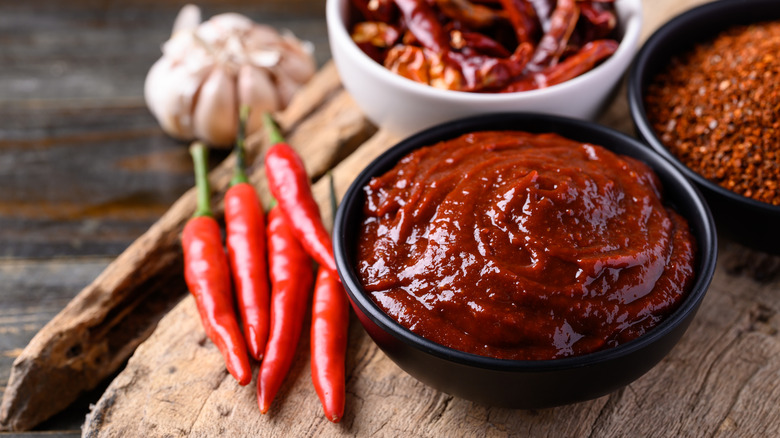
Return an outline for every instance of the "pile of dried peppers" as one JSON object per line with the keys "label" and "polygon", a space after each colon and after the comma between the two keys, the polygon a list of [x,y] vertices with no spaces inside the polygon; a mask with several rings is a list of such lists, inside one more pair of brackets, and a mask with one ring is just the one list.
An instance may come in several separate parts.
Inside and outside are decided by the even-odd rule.
{"label": "pile of dried peppers", "polygon": [[[204,329],[224,357],[227,369],[241,385],[247,385],[252,377],[249,355],[260,363],[257,392],[259,409],[264,413],[268,411],[292,364],[305,318],[309,294],[314,283],[311,329],[311,364],[313,384],[329,421],[338,422],[343,416],[345,400],[345,363],[349,309],[347,297],[336,272],[330,236],[323,225],[318,206],[313,198],[309,180],[300,157],[283,139],[270,116],[266,116],[265,125],[269,131],[273,145],[266,154],[265,168],[274,201],[266,219],[254,187],[248,183],[244,168],[244,122],[240,128],[235,150],[236,160],[235,175],[225,196],[225,249],[221,239],[220,228],[209,207],[210,194],[206,166],[207,148],[196,142],[191,148],[195,170],[198,199],[198,210],[185,226],[182,236],[186,282],[196,301]],[[318,263],[316,279],[312,259]],[[246,110],[242,109],[242,121],[246,120]]]}
{"label": "pile of dried peppers", "polygon": [[569,80],[593,68],[616,51],[618,44],[615,34],[617,19],[613,0],[350,0],[352,9],[350,30],[352,39],[369,56],[396,74],[438,88],[474,92],[514,92],[547,87]]}

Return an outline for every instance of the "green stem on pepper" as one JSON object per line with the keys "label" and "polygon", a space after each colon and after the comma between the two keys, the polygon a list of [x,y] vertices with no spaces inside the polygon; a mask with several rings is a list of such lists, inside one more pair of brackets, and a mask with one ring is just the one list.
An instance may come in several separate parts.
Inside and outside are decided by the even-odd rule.
{"label": "green stem on pepper", "polygon": [[210,187],[208,179],[207,162],[207,158],[208,152],[206,147],[203,143],[197,142],[190,147],[190,153],[193,160],[196,186],[197,200],[196,210],[193,217],[208,216],[213,216],[210,204]]}
{"label": "green stem on pepper", "polygon": [[239,123],[236,141],[234,148],[234,153],[236,157],[236,164],[233,177],[231,180],[231,186],[241,183],[248,183],[248,178],[245,171],[246,165],[245,140],[246,138],[246,125],[249,115],[250,108],[244,104],[239,110]]}

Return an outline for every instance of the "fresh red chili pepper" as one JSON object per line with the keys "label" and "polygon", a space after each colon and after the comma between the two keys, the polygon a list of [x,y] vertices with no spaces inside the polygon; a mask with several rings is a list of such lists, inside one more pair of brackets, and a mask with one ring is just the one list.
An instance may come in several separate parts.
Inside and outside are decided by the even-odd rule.
{"label": "fresh red chili pepper", "polygon": [[209,187],[206,167],[207,151],[205,145],[196,142],[190,149],[194,162],[198,200],[198,207],[196,213],[185,225],[182,235],[182,244],[184,257],[185,279],[190,291],[194,296],[205,332],[222,353],[228,370],[242,386],[251,382],[252,375],[245,343],[234,311],[228,260],[223,248],[220,229],[211,212]]}
{"label": "fresh red chili pepper", "polygon": [[[341,283],[334,273],[320,267],[315,284],[312,311],[311,336],[311,370],[313,384],[322,404],[326,417],[333,422],[339,422],[343,416],[345,401],[345,366],[349,320],[349,302],[345,291]],[[335,214],[336,204],[332,175],[331,179],[331,203]]]}
{"label": "fresh red chili pepper", "polygon": [[303,163],[297,152],[285,142],[274,122],[269,115],[265,114],[264,126],[268,129],[273,146],[267,151],[265,161],[265,168],[270,190],[277,201],[292,231],[308,253],[320,264],[336,273],[336,267],[331,238],[322,222],[318,206],[313,197],[308,176]]}
{"label": "fresh red chili pepper", "polygon": [[307,306],[307,298],[313,282],[313,272],[310,258],[292,232],[278,204],[269,211],[267,229],[268,259],[271,283],[271,313],[270,332],[258,378],[258,404],[261,412],[266,413],[283,382],[292,363],[300,335]]}
{"label": "fresh red chili pepper", "polygon": [[349,317],[349,304],[343,287],[334,273],[320,267],[318,273],[314,290],[311,331],[311,370],[313,384],[321,402],[326,416],[331,422],[339,422],[343,416],[345,401],[345,364],[347,344]]}
{"label": "fresh red chili pepper", "polygon": [[224,199],[224,210],[226,226],[226,242],[239,310],[249,352],[257,361],[262,359],[268,337],[270,303],[266,255],[265,222],[264,213],[255,189],[249,182],[244,168],[245,157],[244,144],[247,109],[242,108],[238,134],[235,148],[236,162],[235,174]]}

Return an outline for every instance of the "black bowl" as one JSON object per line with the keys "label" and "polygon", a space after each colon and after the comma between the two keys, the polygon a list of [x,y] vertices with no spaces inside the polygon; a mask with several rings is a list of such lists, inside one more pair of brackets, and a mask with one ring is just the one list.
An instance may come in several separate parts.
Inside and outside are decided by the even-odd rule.
{"label": "black bowl", "polygon": [[672,57],[692,50],[695,44],[711,40],[719,33],[733,26],[780,19],[780,0],[722,0],[694,8],[672,19],[652,34],[639,51],[629,71],[628,86],[628,96],[631,115],[639,138],[668,160],[698,186],[712,210],[720,232],[726,236],[752,248],[772,253],[780,253],[780,207],[745,197],[720,186],[696,173],[676,158],[663,144],[648,121],[644,103],[645,91],[656,75],[665,69]]}
{"label": "black bowl", "polygon": [[[566,404],[600,397],[624,386],[641,376],[659,362],[679,340],[691,322],[709,286],[716,264],[717,240],[712,216],[696,188],[671,164],[637,141],[623,134],[590,122],[540,114],[495,114],[469,118],[430,128],[400,142],[370,164],[356,179],[347,192],[336,214],[333,233],[335,254],[339,272],[354,309],[367,332],[390,359],[415,378],[446,393],[485,404],[517,408],[540,408]],[[364,199],[363,188],[372,177],[380,175],[391,169],[401,158],[415,149],[470,132],[482,130],[510,130],[535,132],[555,132],[571,139],[601,145],[615,152],[641,159],[656,171],[665,189],[665,201],[688,220],[698,246],[695,284],[679,308],[660,324],[639,338],[616,347],[590,354],[553,360],[525,361],[496,359],[462,352],[434,343],[404,328],[375,304],[362,288],[356,269],[357,230],[361,227]]]}

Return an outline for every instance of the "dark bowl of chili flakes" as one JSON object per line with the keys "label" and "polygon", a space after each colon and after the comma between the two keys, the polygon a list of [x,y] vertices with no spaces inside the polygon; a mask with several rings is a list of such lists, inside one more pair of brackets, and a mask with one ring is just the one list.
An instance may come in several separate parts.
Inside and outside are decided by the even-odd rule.
{"label": "dark bowl of chili flakes", "polygon": [[[527,409],[551,407],[593,399],[624,387],[650,370],[670,352],[688,328],[710,284],[716,264],[717,240],[713,219],[699,191],[675,167],[634,138],[591,122],[544,114],[502,113],[465,118],[433,127],[402,140],[368,165],[347,190],[336,213],[333,230],[334,251],[339,273],[360,323],[383,352],[409,375],[440,391],[482,404]],[[602,288],[581,261],[613,279],[630,278],[633,286],[649,287],[655,292],[621,301],[635,309],[641,321],[653,320],[655,325],[625,342],[590,344],[596,338],[579,329],[586,325],[597,332],[604,327],[583,322],[602,315],[632,329],[639,327],[622,311],[594,303],[599,299],[612,300],[633,287]],[[688,224],[657,235],[661,241],[684,230],[694,238],[672,246],[692,256],[681,262],[675,249],[658,258],[641,249],[630,255],[618,250],[656,243],[656,238],[623,233],[628,223],[654,224],[656,214],[682,217]],[[637,182],[653,180],[657,176],[652,205],[627,187]],[[661,308],[644,300],[652,296],[676,297],[674,305],[659,320],[649,313]],[[549,257],[564,257],[574,264],[549,271],[542,281],[531,272],[536,264],[557,265]],[[663,260],[664,269],[686,274],[666,276],[656,268],[647,269],[630,261]],[[654,295],[660,283],[688,290],[682,295],[670,294]],[[598,221],[611,218],[591,234],[576,231],[592,220]],[[531,340],[543,338],[547,327],[557,354]],[[530,140],[518,149],[531,161],[514,159],[514,145]],[[547,291],[537,294],[527,287],[532,284],[547,284]],[[608,169],[614,180],[590,177]],[[654,279],[640,282],[635,274],[650,274]],[[527,307],[519,295],[539,300]],[[457,156],[449,158],[430,151],[449,151]],[[577,316],[567,316],[568,309],[585,311]],[[600,240],[606,234],[615,237],[610,244]],[[417,258],[423,248],[432,250],[429,255]],[[590,351],[578,354],[580,342]],[[536,207],[551,208],[540,216]],[[569,160],[572,149],[580,159]],[[519,280],[530,272],[530,281]],[[527,259],[526,251],[537,254]]]}
{"label": "dark bowl of chili flakes", "polygon": [[780,107],[780,2],[773,0],[722,0],[697,7],[680,14],[655,31],[641,48],[629,72],[628,93],[631,114],[639,137],[671,162],[699,187],[713,212],[719,231],[725,236],[760,251],[780,254]]}

